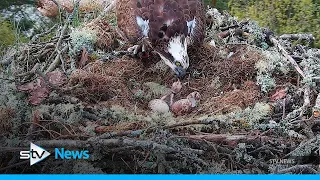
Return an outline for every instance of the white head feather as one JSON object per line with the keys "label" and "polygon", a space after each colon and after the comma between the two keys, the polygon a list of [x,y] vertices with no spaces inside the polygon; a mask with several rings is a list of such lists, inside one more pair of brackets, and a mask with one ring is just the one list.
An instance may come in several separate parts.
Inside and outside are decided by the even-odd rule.
{"label": "white head feather", "polygon": [[173,57],[175,61],[179,61],[184,68],[188,68],[189,64],[188,56],[187,51],[187,38],[184,38],[184,40],[182,40],[182,36],[177,36],[173,38],[169,41],[168,47],[168,51]]}

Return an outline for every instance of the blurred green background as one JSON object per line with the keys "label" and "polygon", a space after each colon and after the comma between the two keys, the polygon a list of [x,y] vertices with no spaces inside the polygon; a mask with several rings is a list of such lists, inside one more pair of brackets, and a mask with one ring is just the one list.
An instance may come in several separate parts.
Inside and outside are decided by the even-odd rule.
{"label": "blurred green background", "polygon": [[207,4],[211,5],[215,7],[220,10],[227,10],[233,15],[241,19],[246,18],[250,18],[256,20],[260,26],[269,28],[277,34],[304,33],[311,33],[315,36],[316,40],[313,45],[320,49],[320,0],[219,0],[205,0]]}

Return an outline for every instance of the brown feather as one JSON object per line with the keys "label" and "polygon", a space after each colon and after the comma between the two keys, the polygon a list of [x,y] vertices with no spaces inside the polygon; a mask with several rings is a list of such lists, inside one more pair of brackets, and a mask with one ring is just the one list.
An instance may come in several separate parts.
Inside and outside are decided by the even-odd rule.
{"label": "brown feather", "polygon": [[190,34],[192,45],[198,45],[203,42],[204,36],[205,24],[206,20],[205,19],[204,4],[203,0],[118,0],[117,7],[117,20],[118,26],[132,43],[134,43],[144,36],[136,21],[136,17],[139,16],[145,20],[149,20],[149,29],[148,36],[154,48],[168,58],[172,59],[171,55],[167,52],[168,40],[176,35],[181,35],[188,36],[188,32],[187,21],[192,21],[195,17],[196,21],[196,26],[193,34]]}

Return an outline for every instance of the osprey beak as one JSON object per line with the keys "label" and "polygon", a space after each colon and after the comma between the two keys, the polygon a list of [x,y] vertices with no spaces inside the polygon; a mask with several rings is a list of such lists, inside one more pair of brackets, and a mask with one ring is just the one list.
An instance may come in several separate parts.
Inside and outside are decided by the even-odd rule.
{"label": "osprey beak", "polygon": [[[184,77],[186,74],[186,70],[185,66],[182,66],[182,62],[183,63],[187,62],[187,68],[189,65],[189,61],[188,56],[185,56],[185,60],[184,58],[183,62],[179,61],[173,61],[173,62],[165,57],[160,53],[156,51],[160,56],[161,58],[165,63],[167,65],[171,68],[176,75],[180,78]],[[180,64],[179,66],[174,63],[175,62],[179,62]]]}
{"label": "osprey beak", "polygon": [[176,67],[173,69],[175,73],[179,78],[183,78],[186,74],[186,70],[181,67]]}

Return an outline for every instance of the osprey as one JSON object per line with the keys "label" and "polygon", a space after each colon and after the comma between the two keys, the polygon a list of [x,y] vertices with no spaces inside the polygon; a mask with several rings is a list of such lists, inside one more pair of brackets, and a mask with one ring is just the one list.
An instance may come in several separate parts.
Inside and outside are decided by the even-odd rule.
{"label": "osprey", "polygon": [[[204,39],[205,23],[205,13],[203,0],[117,0],[116,12],[118,28],[129,41],[133,43],[142,42],[142,53],[149,47],[160,56],[163,61],[176,73],[178,77],[183,77],[186,73],[186,71],[189,66],[189,58],[187,52],[187,47],[200,45]],[[137,53],[138,44],[137,46],[136,44],[134,52]]]}

